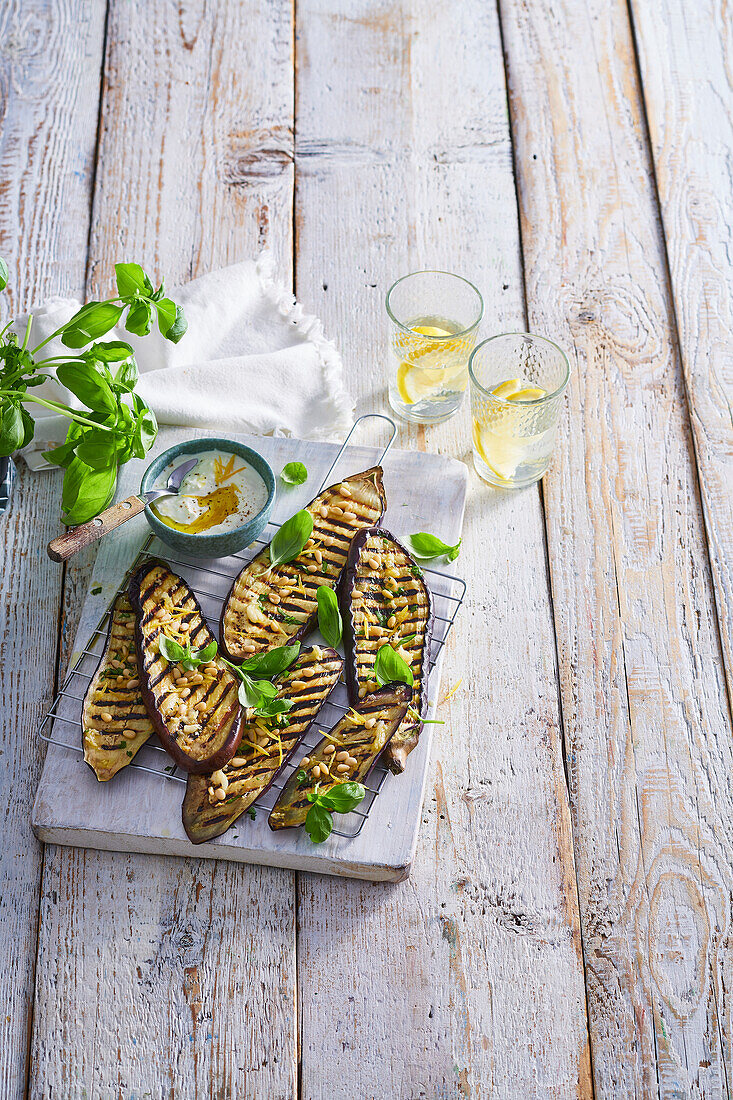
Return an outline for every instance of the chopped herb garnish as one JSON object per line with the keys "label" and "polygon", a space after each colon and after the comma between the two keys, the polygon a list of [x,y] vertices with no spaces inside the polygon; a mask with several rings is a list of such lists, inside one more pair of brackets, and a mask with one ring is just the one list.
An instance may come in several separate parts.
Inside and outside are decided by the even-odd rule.
{"label": "chopped herb garnish", "polygon": [[103,588],[99,585],[95,585],[95,586],[91,588],[91,594],[94,595],[100,594]]}
{"label": "chopped herb garnish", "polygon": [[246,811],[249,817],[254,821],[256,818],[256,811],[254,806],[249,806]]}

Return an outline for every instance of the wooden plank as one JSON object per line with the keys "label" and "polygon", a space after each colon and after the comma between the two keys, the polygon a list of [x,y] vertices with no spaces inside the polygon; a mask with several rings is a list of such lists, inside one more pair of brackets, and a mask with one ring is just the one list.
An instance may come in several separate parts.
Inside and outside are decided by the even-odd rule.
{"label": "wooden plank", "polygon": [[[80,748],[81,699],[101,653],[104,638],[91,636],[150,531],[141,515],[104,540],[93,573],[93,588],[84,604],[76,650],[94,647],[97,657],[85,656],[82,670],[88,678],[73,677],[57,712],[74,724],[59,721],[55,732],[64,744],[49,747],[33,810],[33,826],[40,839],[78,846],[166,855],[191,855],[380,880],[399,881],[409,875],[420,821],[433,725],[427,725],[411,758],[410,776],[404,781],[388,775],[368,822],[357,837],[335,837],[316,847],[303,830],[270,830],[266,816],[277,795],[272,791],[263,799],[254,822],[245,817],[227,833],[211,842],[193,846],[186,836],[180,816],[185,784],[152,776],[132,768],[109,784],[100,784],[83,759]],[[464,464],[443,457],[391,450],[385,464],[384,481],[388,504],[384,521],[400,537],[436,522],[451,544],[460,539],[467,474]],[[277,496],[273,521],[282,522],[312,499],[336,459],[339,445],[292,439],[241,435],[233,437],[260,451],[275,471],[296,458],[304,463],[310,476],[305,484]],[[205,571],[178,566],[202,601],[203,611],[217,622],[223,601],[242,562],[207,562]],[[453,614],[452,584],[430,572],[425,575],[435,597],[435,656],[446,626],[438,617]],[[327,729],[339,721],[348,705],[345,685],[339,685],[329,698],[307,740],[310,747],[320,739],[318,728]],[[380,448],[350,447],[327,482],[372,466],[380,459]],[[158,452],[186,438],[217,434],[177,428],[164,430],[155,445]],[[160,772],[171,760],[160,747],[145,746],[136,761]],[[129,466],[122,471],[120,497],[127,497],[138,487],[136,475]],[[429,678],[433,699],[440,691],[440,660]],[[150,552],[166,559],[166,545],[156,542]],[[352,817],[339,820],[341,829],[353,829],[358,822]],[[298,762],[294,760],[281,781],[285,782]],[[211,573],[214,567],[225,571],[221,577]],[[314,634],[312,642],[326,642]]]}
{"label": "wooden plank", "polygon": [[[50,847],[45,870],[33,1047],[34,1095],[169,1093],[184,1099],[211,1088],[248,1097],[291,1097],[296,1073],[293,875],[286,872]],[[173,284],[212,267],[250,256],[270,242],[285,281],[290,275],[292,176],[292,10],[286,2],[207,4],[199,0],[177,7],[164,2],[112,0],[108,18],[103,109],[87,289],[92,294],[109,286],[115,260],[135,258]],[[71,637],[81,606],[76,600],[68,612],[66,635]],[[250,1010],[264,1027],[248,1026]],[[69,597],[86,588],[88,572]],[[63,1049],[59,1045],[58,1020],[63,1020]],[[71,1088],[67,1066],[78,1074]]]}
{"label": "wooden plank", "polygon": [[727,944],[733,883],[729,823],[731,816],[731,727],[683,383],[679,363],[626,4],[601,0],[563,0],[551,6],[502,0],[530,327],[572,349],[573,374],[556,464],[544,483],[549,550],[559,654],[566,755],[571,786],[596,1096],[727,1096],[730,1047]]}
{"label": "wooden plank", "polygon": [[701,0],[694,4],[671,0],[663,6],[632,3],[644,95],[670,271],[678,335],[696,452],[729,694],[733,698],[733,374],[730,349],[733,341],[733,278],[730,213],[732,195],[729,156],[733,141],[733,90],[730,63],[731,15],[721,0]]}
{"label": "wooden plank", "polygon": [[[446,659],[445,685],[464,684],[438,714],[448,724],[436,728],[433,766],[416,861],[409,882],[392,887],[333,882],[299,874],[299,998],[302,1023],[302,1096],[484,1097],[489,1096],[591,1096],[591,1085],[569,810],[561,756],[556,672],[540,501],[537,490],[511,495],[490,491],[471,471],[463,550],[454,567],[469,581],[469,594]],[[392,5],[309,0],[298,4],[296,163],[297,286],[303,298],[322,312],[328,329],[338,334],[361,409],[384,407],[385,292],[392,279],[410,270],[434,266],[456,270],[477,282],[486,298],[485,334],[524,327],[518,231],[499,29],[494,7],[480,3]],[[470,421],[467,410],[429,433],[402,427],[398,442],[470,459]]]}
{"label": "wooden plank", "polygon": [[[61,4],[34,0],[11,0],[0,8],[0,249],[12,272],[3,317],[25,310],[52,294],[78,294],[83,287],[99,92],[99,71],[103,45],[104,5]],[[3,808],[3,841],[0,853],[0,963],[5,983],[5,1008],[0,1019],[0,1095],[10,1098],[24,1096],[28,1065],[28,1044],[32,1012],[38,905],[42,853],[31,831],[29,810],[44,757],[34,734],[45,702],[52,694],[59,621],[60,574],[41,549],[55,530],[60,506],[60,475],[31,475],[21,464],[9,511],[0,521],[0,696],[4,721],[0,798]]]}

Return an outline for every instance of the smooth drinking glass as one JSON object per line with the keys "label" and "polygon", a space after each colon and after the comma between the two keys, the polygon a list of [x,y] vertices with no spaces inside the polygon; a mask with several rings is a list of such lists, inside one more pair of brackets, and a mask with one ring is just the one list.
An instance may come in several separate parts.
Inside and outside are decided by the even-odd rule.
{"label": "smooth drinking glass", "polygon": [[427,424],[438,423],[452,416],[459,408],[468,383],[468,358],[475,344],[477,329],[483,314],[483,301],[477,289],[462,277],[439,271],[423,271],[404,276],[392,285],[386,296],[386,307],[390,322],[388,377],[390,405],[398,415],[410,421]]}
{"label": "smooth drinking glass", "polygon": [[570,372],[569,360],[558,346],[545,338],[524,333],[510,333],[489,338],[476,347],[469,359],[474,463],[479,475],[493,486],[507,488],[522,488],[539,480],[550,465],[560,411]]}

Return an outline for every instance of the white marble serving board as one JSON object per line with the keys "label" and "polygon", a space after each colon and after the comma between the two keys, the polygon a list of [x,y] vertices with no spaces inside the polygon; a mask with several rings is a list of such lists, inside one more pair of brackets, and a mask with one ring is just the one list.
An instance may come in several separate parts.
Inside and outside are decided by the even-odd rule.
{"label": "white marble serving board", "polygon": [[[246,814],[221,838],[199,845],[190,844],[181,824],[181,803],[186,786],[173,779],[129,766],[108,783],[99,783],[78,749],[50,743],[31,818],[37,837],[47,842],[110,850],[220,858],[368,879],[398,881],[408,876],[415,849],[428,770],[432,726],[427,724],[402,776],[388,775],[359,835],[348,839],[334,836],[315,846],[303,829],[272,832],[267,823],[267,811],[261,808],[253,822]],[[453,543],[460,535],[465,504],[467,469],[461,462],[422,452],[390,451],[384,463],[384,479],[388,502],[384,523],[398,538],[418,530],[428,530]],[[144,516],[139,516],[102,541],[89,593],[84,603],[72,666],[150,532]],[[280,523],[314,497],[338,450],[338,445],[283,438],[236,436],[263,454],[277,475],[287,461],[303,460],[310,474],[306,485],[286,489],[280,485],[272,519]],[[381,452],[378,448],[349,446],[328,483],[373,465]],[[137,490],[143,465],[135,462],[121,471],[119,498]],[[179,429],[161,431],[154,454],[182,439],[216,434]],[[56,721],[51,736],[67,744],[80,745],[80,728]],[[160,749],[145,746],[135,760],[159,768],[169,762]],[[439,699],[440,657],[428,681],[431,702]],[[65,698],[55,713],[71,715],[79,704]],[[450,594],[451,585],[431,577],[431,582]],[[71,680],[70,693],[83,694],[78,681]],[[454,630],[461,634],[460,610]],[[291,766],[300,758],[296,749]]]}

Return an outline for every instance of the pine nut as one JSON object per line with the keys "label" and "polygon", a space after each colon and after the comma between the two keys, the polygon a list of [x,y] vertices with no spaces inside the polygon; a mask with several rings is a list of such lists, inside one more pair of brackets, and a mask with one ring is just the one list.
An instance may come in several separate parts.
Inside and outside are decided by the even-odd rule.
{"label": "pine nut", "polygon": [[305,757],[301,762],[301,767],[303,768],[307,767],[310,763],[310,759],[309,757]]}
{"label": "pine nut", "polygon": [[196,672],[190,679],[191,684],[202,684],[204,681],[204,676],[200,673]]}
{"label": "pine nut", "polygon": [[194,724],[185,724],[183,727],[183,732],[187,734],[192,734],[198,731],[198,726]]}
{"label": "pine nut", "polygon": [[313,557],[318,564],[322,564],[322,552],[317,548],[313,553]]}
{"label": "pine nut", "polygon": [[271,603],[277,606],[280,602],[280,596],[272,592],[269,597]]}
{"label": "pine nut", "polygon": [[346,763],[353,767],[357,766],[358,762],[356,758],[352,756],[349,756]]}
{"label": "pine nut", "polygon": [[218,801],[223,802],[226,798],[226,793],[223,789],[219,789],[215,792],[215,796]]}
{"label": "pine nut", "polygon": [[187,697],[191,694],[191,690],[189,687],[185,687],[180,693],[181,698],[184,699],[189,698]]}
{"label": "pine nut", "polygon": [[108,723],[112,722],[113,718],[112,714],[106,711],[100,714],[100,717],[103,722]]}
{"label": "pine nut", "polygon": [[133,688],[138,687],[140,682],[138,678],[134,678],[127,681],[127,688]]}
{"label": "pine nut", "polygon": [[329,512],[328,508],[324,505],[321,505],[318,510],[321,517],[325,519],[328,518]]}
{"label": "pine nut", "polygon": [[356,514],[350,511],[343,512],[343,520],[346,522],[355,522],[357,518]]}
{"label": "pine nut", "polygon": [[332,506],[330,509],[330,515],[333,517],[339,517],[343,516],[343,509],[337,506]]}
{"label": "pine nut", "polygon": [[153,618],[160,620],[162,619],[165,613],[164,609],[159,609],[153,614]]}
{"label": "pine nut", "polygon": [[136,730],[129,728],[127,728],[122,731],[122,736],[129,738],[134,738],[136,735]]}
{"label": "pine nut", "polygon": [[287,599],[291,595],[292,589],[288,587],[281,587],[281,591],[280,593],[281,599]]}
{"label": "pine nut", "polygon": [[195,704],[193,709],[199,713],[205,711],[207,705],[205,701],[200,701],[199,703]]}
{"label": "pine nut", "polygon": [[337,752],[336,759],[339,762],[345,762],[349,757],[349,753],[345,750]]}
{"label": "pine nut", "polygon": [[245,643],[242,648],[243,652],[248,653],[254,653],[256,650],[256,645],[253,643]]}
{"label": "pine nut", "polygon": [[206,672],[210,674],[214,674],[218,672],[218,668],[216,664],[211,663],[206,666]]}
{"label": "pine nut", "polygon": [[305,682],[301,680],[296,680],[291,682],[290,687],[291,690],[295,691],[304,690],[307,686]]}
{"label": "pine nut", "polygon": [[327,536],[323,538],[322,542],[324,546],[329,547],[333,546],[335,539],[331,536]]}
{"label": "pine nut", "polygon": [[306,566],[306,572],[310,574],[315,574],[318,570],[317,566],[313,564]]}
{"label": "pine nut", "polygon": [[380,568],[380,564],[379,559],[373,556],[368,559],[368,563],[372,569],[376,570]]}
{"label": "pine nut", "polygon": [[393,629],[396,625],[396,617],[393,615],[391,615],[388,620],[387,623],[388,628]]}
{"label": "pine nut", "polygon": [[365,728],[370,729],[374,728],[377,722],[376,717],[371,717],[365,721]]}
{"label": "pine nut", "polygon": [[350,768],[348,763],[341,763],[336,766],[336,771],[340,774],[344,774],[349,772]]}
{"label": "pine nut", "polygon": [[346,483],[342,483],[339,487],[339,492],[340,490],[341,495],[347,498],[351,498],[352,496],[351,489]]}
{"label": "pine nut", "polygon": [[323,750],[323,755],[332,755],[335,751],[335,746],[329,743]]}
{"label": "pine nut", "polygon": [[312,778],[319,779],[321,774],[320,767],[317,763],[313,768],[311,772]]}

